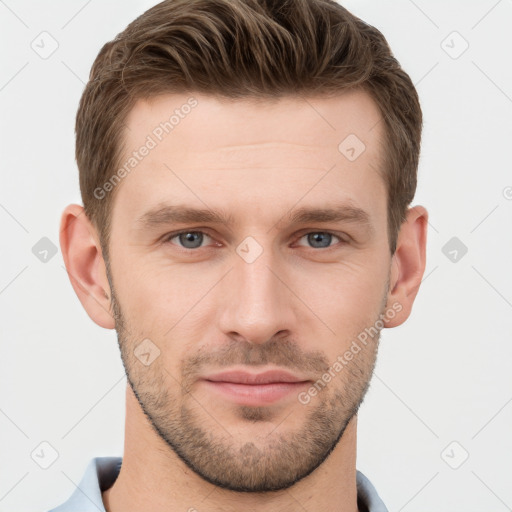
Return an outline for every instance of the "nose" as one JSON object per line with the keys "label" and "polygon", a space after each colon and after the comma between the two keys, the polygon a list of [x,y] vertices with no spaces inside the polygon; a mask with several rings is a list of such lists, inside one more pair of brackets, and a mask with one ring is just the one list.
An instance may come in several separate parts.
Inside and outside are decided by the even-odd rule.
{"label": "nose", "polygon": [[283,264],[277,262],[270,249],[264,249],[262,253],[255,261],[249,262],[235,253],[233,257],[233,268],[222,282],[222,292],[224,299],[222,303],[223,310],[220,316],[220,327],[223,333],[232,338],[241,338],[254,344],[262,344],[276,336],[289,336],[297,322],[297,301],[289,287],[286,270]]}

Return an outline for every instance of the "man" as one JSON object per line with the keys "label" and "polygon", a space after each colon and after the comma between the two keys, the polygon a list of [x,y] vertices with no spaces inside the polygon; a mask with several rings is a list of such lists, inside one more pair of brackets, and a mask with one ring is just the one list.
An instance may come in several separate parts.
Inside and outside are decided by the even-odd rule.
{"label": "man", "polygon": [[76,126],[76,152],[84,207],[70,204],[63,212],[60,243],[71,283],[87,313],[101,328],[116,329],[127,380],[124,458],[102,457],[91,460],[78,490],[55,512],[104,510],[110,512],[159,511],[386,511],[371,482],[356,469],[356,417],[372,376],[381,329],[399,326],[408,318],[424,272],[428,212],[421,206],[409,207],[415,193],[422,120],[418,97],[412,82],[393,57],[382,34],[330,0],[167,0],[146,11],[100,51],[80,103]]}

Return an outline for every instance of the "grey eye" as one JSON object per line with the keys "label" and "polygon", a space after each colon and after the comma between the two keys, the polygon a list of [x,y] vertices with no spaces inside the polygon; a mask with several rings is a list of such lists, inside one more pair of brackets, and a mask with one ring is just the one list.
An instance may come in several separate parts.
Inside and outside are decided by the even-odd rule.
{"label": "grey eye", "polygon": [[333,238],[340,238],[331,233],[325,232],[313,232],[305,235],[301,238],[307,237],[307,241],[310,246],[314,248],[326,248],[330,246]]}
{"label": "grey eye", "polygon": [[195,232],[196,231],[189,231],[187,232],[179,233],[172,238],[178,238],[179,242],[184,248],[189,249],[195,249],[201,247],[204,240],[204,236],[205,234],[199,231]]}

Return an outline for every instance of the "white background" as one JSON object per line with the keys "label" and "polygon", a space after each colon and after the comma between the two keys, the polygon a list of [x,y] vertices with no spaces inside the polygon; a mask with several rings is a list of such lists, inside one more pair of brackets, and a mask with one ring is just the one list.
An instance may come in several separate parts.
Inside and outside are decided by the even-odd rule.
{"label": "white background", "polygon": [[[426,272],[412,315],[404,325],[383,332],[375,376],[359,415],[358,467],[373,482],[390,511],[503,511],[512,509],[512,269],[512,170],[510,151],[512,144],[512,0],[453,1],[427,0],[350,1],[342,5],[383,32],[393,51],[418,88],[425,120],[416,204],[426,205],[430,213]],[[25,1],[0,0],[0,32],[3,60],[0,68],[1,170],[0,204],[1,242],[0,297],[2,354],[0,358],[0,512],[46,510],[66,500],[80,480],[87,463],[94,456],[122,455],[124,428],[124,394],[126,382],[114,331],[103,330],[89,319],[72,290],[60,252],[44,264],[32,253],[32,247],[45,236],[58,247],[60,213],[69,202],[81,203],[74,154],[74,117],[90,67],[101,46],[155,2],[145,1]],[[35,463],[30,454],[45,440],[57,450],[59,458],[45,471]],[[57,50],[44,60],[30,46],[43,30],[58,42]],[[441,250],[454,235],[468,247],[468,253],[454,263]],[[459,58],[451,58],[463,45],[460,35],[470,46]],[[465,451],[470,456],[457,470],[450,467],[461,462]]]}

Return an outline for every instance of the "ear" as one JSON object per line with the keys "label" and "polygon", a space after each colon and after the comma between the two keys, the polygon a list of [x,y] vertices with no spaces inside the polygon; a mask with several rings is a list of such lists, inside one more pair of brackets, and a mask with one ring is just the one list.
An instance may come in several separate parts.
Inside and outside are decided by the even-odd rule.
{"label": "ear", "polygon": [[111,292],[107,277],[105,264],[96,230],[86,215],[82,206],[73,204],[66,207],[61,217],[60,234],[60,246],[67,272],[74,290],[87,313],[94,322],[103,328],[112,329],[116,326],[110,303]]}
{"label": "ear", "polygon": [[406,219],[400,229],[397,241],[397,247],[392,259],[391,267],[390,288],[388,295],[387,306],[392,306],[396,313],[394,317],[383,321],[386,327],[394,327],[402,324],[409,316],[424,273],[426,262],[426,247],[428,223],[428,211],[422,206],[416,206],[407,210]]}

